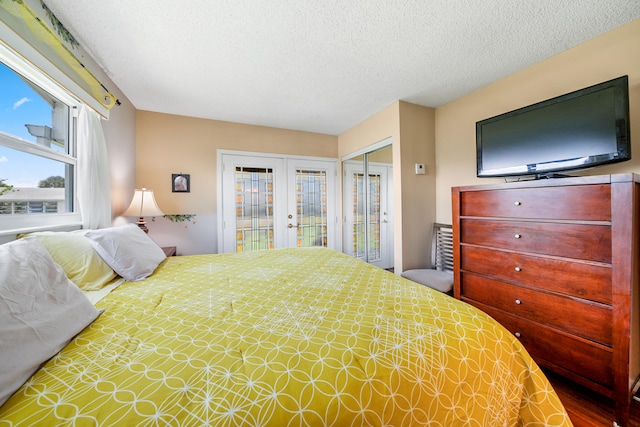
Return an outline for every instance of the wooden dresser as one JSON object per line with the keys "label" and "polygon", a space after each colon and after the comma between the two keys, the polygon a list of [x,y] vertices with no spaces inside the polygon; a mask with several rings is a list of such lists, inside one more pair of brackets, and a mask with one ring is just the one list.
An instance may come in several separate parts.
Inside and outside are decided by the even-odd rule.
{"label": "wooden dresser", "polygon": [[616,407],[616,424],[628,426],[628,412],[635,380],[640,372],[639,305],[640,174],[613,175],[506,183],[452,188],[454,253],[454,296],[474,305],[495,318],[517,337],[539,364],[614,400]]}

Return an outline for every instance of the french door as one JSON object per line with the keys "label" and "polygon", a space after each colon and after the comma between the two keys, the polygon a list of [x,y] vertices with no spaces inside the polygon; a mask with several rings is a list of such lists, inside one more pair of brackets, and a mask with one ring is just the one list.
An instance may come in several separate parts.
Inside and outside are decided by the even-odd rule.
{"label": "french door", "polygon": [[322,246],[339,249],[339,242],[336,238],[337,221],[336,214],[336,161],[303,157],[284,157],[256,154],[243,154],[223,152],[219,154],[219,208],[221,212],[219,252],[238,252],[289,247]]}

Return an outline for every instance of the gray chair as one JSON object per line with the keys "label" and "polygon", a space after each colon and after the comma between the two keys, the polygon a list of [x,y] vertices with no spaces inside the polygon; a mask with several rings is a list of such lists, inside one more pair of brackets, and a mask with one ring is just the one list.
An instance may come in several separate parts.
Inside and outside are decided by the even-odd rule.
{"label": "gray chair", "polygon": [[453,247],[452,226],[446,224],[434,223],[432,239],[431,262],[431,268],[413,269],[402,272],[401,276],[444,293],[452,294],[453,286]]}

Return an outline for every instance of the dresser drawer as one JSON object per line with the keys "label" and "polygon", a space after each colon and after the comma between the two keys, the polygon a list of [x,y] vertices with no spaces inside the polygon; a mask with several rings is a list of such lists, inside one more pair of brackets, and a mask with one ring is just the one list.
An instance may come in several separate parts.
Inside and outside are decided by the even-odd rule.
{"label": "dresser drawer", "polygon": [[467,245],[461,245],[461,269],[513,283],[534,287],[607,304],[611,304],[612,298],[611,269],[610,265],[579,262],[554,258],[526,255],[519,253]]}
{"label": "dresser drawer", "polygon": [[611,191],[609,185],[594,185],[522,188],[473,191],[468,191],[461,193],[461,216],[467,216],[522,218],[568,220],[611,221]]}
{"label": "dresser drawer", "polygon": [[606,387],[611,387],[613,383],[612,354],[610,350],[567,335],[546,326],[520,318],[488,306],[471,301],[470,303],[491,316],[517,337],[534,359],[540,364],[552,367],[557,366]]}
{"label": "dresser drawer", "polygon": [[460,223],[460,242],[510,250],[609,263],[611,262],[611,229],[610,225],[548,223],[517,221],[508,221],[477,219],[463,219]]}
{"label": "dresser drawer", "polygon": [[463,272],[461,276],[461,291],[462,296],[530,320],[563,330],[573,334],[608,346],[612,346],[612,311],[610,306],[596,303],[533,290],[513,285],[471,273]]}

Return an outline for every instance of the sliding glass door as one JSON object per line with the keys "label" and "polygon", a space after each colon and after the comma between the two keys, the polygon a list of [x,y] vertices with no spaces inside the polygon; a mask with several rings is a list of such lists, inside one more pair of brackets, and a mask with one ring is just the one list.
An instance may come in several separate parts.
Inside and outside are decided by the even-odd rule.
{"label": "sliding glass door", "polygon": [[343,161],[344,179],[343,190],[344,194],[343,203],[344,218],[343,243],[344,252],[351,255],[383,268],[389,268],[393,266],[393,235],[391,206],[392,200],[391,169],[389,165],[368,162],[366,180],[363,161]]}
{"label": "sliding glass door", "polygon": [[343,170],[343,252],[385,269],[392,268],[394,261],[393,220],[394,216],[393,201],[393,160],[391,139],[387,139],[343,158],[342,166]]}

